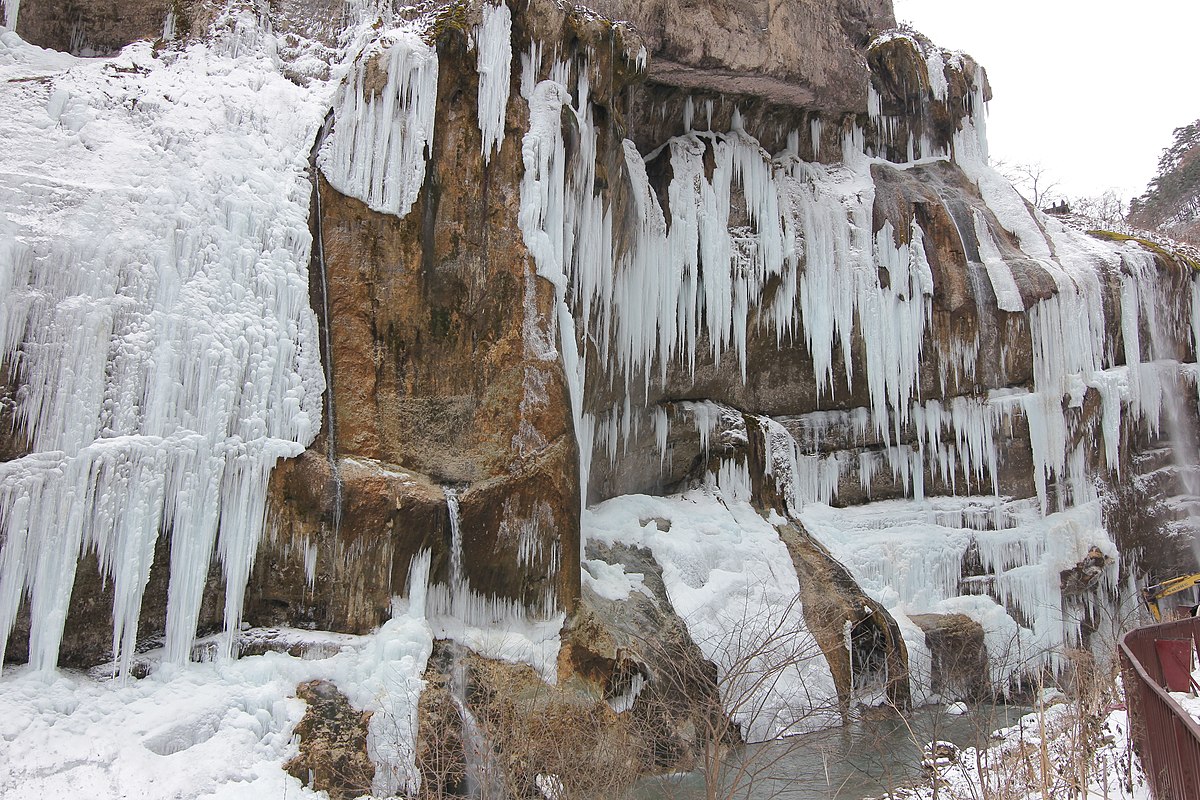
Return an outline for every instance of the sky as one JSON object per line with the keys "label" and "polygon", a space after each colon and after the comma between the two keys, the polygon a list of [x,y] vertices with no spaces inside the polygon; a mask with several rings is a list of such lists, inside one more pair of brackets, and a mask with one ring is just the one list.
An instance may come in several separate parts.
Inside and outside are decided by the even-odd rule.
{"label": "sky", "polygon": [[1016,163],[1039,163],[1060,182],[1057,193],[1068,196],[1094,196],[1114,188],[1124,199],[1141,193],[1155,173],[1160,152],[1171,143],[1173,130],[1200,117],[1200,0],[907,0],[893,0],[897,19],[908,22],[942,47],[971,54],[986,68],[994,96],[989,106],[988,129],[991,158]]}

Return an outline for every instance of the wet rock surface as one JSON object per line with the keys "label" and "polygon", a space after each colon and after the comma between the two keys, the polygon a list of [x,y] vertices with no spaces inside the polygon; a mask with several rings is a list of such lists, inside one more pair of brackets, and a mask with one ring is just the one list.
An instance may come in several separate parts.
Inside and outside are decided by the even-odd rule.
{"label": "wet rock surface", "polygon": [[[909,617],[924,631],[926,643],[932,656],[932,674],[927,677],[933,692],[948,700],[980,701],[992,696],[993,688],[990,684],[987,648],[984,639],[984,630],[978,622],[963,614],[922,614]],[[917,680],[925,680],[925,676],[917,676]]]}

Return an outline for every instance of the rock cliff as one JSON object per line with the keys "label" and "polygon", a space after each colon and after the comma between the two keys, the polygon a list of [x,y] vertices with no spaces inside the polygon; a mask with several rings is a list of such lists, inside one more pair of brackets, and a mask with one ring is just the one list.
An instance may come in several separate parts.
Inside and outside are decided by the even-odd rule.
{"label": "rock cliff", "polygon": [[[159,638],[166,660],[188,660],[197,636],[222,629],[229,650],[244,624],[369,634],[405,608],[420,610],[432,633],[483,652],[497,630],[514,638],[495,652],[608,701],[615,714],[632,708],[664,723],[676,763],[689,760],[705,714],[647,709],[655,691],[670,697],[673,656],[714,665],[690,674],[725,700],[744,688],[751,700],[726,712],[741,736],[759,738],[834,723],[857,702],[909,702],[1016,690],[1026,675],[1063,668],[1067,650],[1109,638],[1126,581],[1190,565],[1197,336],[1195,264],[1167,248],[1068,226],[1033,209],[986,163],[986,74],[973,60],[896,26],[889,3],[863,0],[782,4],[600,0],[589,9],[540,0],[387,6],[314,2],[238,3],[25,4],[7,3],[8,26],[33,43],[73,52],[112,51],[145,36],[106,65],[40,52],[4,33],[13,130],[26,138],[1,162],[20,173],[48,109],[59,166],[51,189],[0,184],[16,213],[1,229],[0,420],[0,626],[10,660],[130,668],[134,650]],[[747,663],[785,675],[770,692],[745,689]],[[83,172],[140,169],[100,193]]]}

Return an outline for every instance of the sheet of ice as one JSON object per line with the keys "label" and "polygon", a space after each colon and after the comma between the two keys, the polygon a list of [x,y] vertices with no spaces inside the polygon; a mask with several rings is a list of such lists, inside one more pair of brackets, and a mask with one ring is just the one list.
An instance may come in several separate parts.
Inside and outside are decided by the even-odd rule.
{"label": "sheet of ice", "polygon": [[[983,625],[995,684],[1003,690],[1011,680],[1041,665],[1061,669],[1066,648],[1079,645],[1085,610],[1068,606],[1061,592],[1060,573],[1077,565],[1093,546],[1113,560],[1100,576],[1103,587],[1115,586],[1117,551],[1103,525],[1100,501],[1078,486],[1077,506],[1043,517],[1038,505],[992,497],[930,498],[925,502],[883,501],[840,510],[812,503],[799,514],[800,522],[847,568],[867,594],[883,604],[898,619],[919,613],[965,613]],[[968,550],[977,553],[985,573],[983,578],[963,579],[963,563]],[[900,624],[907,643],[923,650],[925,637],[914,627]],[[1020,619],[1009,614],[1005,608],[1017,609]],[[999,519],[999,528],[988,524]]]}
{"label": "sheet of ice", "polygon": [[266,483],[276,458],[298,454],[320,428],[324,383],[306,282],[309,255],[307,154],[330,94],[319,81],[303,87],[283,76],[276,38],[251,12],[222,13],[205,43],[157,55],[147,42],[133,45],[112,59],[79,60],[26,45],[11,32],[0,34],[0,76],[40,78],[4,83],[0,96],[0,198],[0,360],[19,365],[25,390],[17,406],[17,425],[30,436],[32,454],[0,467],[0,513],[5,531],[0,563],[0,643],[6,638],[22,595],[31,595],[31,659],[38,670],[54,665],[78,554],[95,551],[114,591],[114,650],[131,653],[140,603],[159,530],[171,531],[167,658],[180,661],[189,654],[203,585],[214,550],[225,568],[227,643],[240,620],[241,596],[263,526]]}
{"label": "sheet of ice", "polygon": [[[798,584],[791,558],[776,529],[744,502],[725,501],[711,492],[697,490],[677,497],[626,496],[609,500],[586,511],[583,523],[590,539],[649,548],[663,569],[663,580],[672,605],[705,656],[718,667],[723,701],[751,741],[840,723],[835,686],[824,655],[808,631],[798,599]],[[658,527],[669,522],[669,531]]]}
{"label": "sheet of ice", "polygon": [[979,210],[974,210],[973,214],[975,231],[980,253],[995,295],[998,309],[1018,313],[1024,311],[1025,305],[1010,269],[1002,257],[985,219]]}
{"label": "sheet of ice", "polygon": [[[579,457],[580,508],[586,505],[596,420],[584,408],[585,351],[580,350],[569,294],[571,264],[579,263],[584,274],[596,273],[591,265],[608,261],[612,255],[611,219],[595,192],[596,130],[592,122],[586,69],[575,76],[576,97],[565,85],[572,80],[569,62],[552,62],[549,79],[538,81],[541,59],[540,45],[523,56],[522,93],[529,107],[529,129],[522,141],[523,174],[518,222],[538,276],[550,282],[555,292],[554,314],[548,321],[547,348],[551,348],[556,330],[558,353],[565,375]],[[577,155],[569,171],[561,121],[563,110],[568,108],[578,123]],[[554,349],[547,349],[546,356],[553,357]]]}
{"label": "sheet of ice", "polygon": [[945,61],[940,50],[930,47],[925,55],[930,91],[935,100],[945,103],[947,99],[949,89],[945,71]]}

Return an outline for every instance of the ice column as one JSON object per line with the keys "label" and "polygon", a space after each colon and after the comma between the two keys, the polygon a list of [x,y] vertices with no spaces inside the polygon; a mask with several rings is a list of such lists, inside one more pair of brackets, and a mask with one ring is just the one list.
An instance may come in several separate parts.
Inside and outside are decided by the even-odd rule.
{"label": "ice column", "polygon": [[476,31],[477,49],[477,69],[479,76],[478,101],[478,118],[482,139],[482,152],[486,164],[494,151],[499,151],[504,141],[504,130],[510,84],[512,51],[511,36],[511,13],[505,2],[501,0],[499,4],[484,3],[482,11],[483,21]]}

